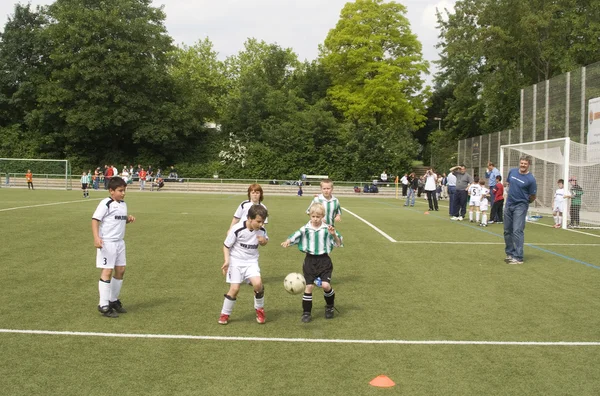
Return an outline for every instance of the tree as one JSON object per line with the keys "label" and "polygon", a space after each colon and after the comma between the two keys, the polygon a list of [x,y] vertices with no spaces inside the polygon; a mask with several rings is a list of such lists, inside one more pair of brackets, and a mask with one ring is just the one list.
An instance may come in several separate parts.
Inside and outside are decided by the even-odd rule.
{"label": "tree", "polygon": [[418,127],[424,120],[423,114],[428,92],[422,90],[424,84],[420,74],[427,72],[428,63],[422,59],[421,45],[410,29],[409,22],[405,16],[406,8],[398,3],[379,0],[356,0],[345,5],[341,12],[341,16],[335,28],[330,31],[320,51],[321,60],[333,83],[327,92],[332,102],[351,122],[393,125],[404,125],[411,129]]}

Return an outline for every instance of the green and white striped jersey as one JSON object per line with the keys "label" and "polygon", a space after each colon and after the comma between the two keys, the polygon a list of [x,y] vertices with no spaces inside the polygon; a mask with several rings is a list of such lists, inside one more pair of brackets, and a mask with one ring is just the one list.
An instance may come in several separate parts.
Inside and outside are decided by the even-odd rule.
{"label": "green and white striped jersey", "polygon": [[[305,225],[288,237],[292,244],[297,244],[300,251],[314,255],[329,254],[333,249],[335,245],[335,240],[328,230],[328,225],[324,222],[322,222],[321,226],[315,229],[310,223],[310,221]],[[336,230],[335,232],[342,244],[337,247],[343,247],[343,238]]]}
{"label": "green and white striped jersey", "polygon": [[335,225],[335,218],[338,213],[341,217],[342,212],[340,202],[336,197],[332,196],[330,200],[328,200],[322,195],[324,194],[320,194],[314,198],[306,212],[308,215],[310,207],[313,203],[321,203],[325,208],[325,214],[324,221],[328,224]]}

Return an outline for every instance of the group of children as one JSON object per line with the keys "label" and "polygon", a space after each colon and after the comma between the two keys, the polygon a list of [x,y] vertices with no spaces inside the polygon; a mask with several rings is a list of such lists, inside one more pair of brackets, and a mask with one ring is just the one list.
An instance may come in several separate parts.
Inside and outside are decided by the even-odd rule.
{"label": "group of children", "polygon": [[[248,281],[254,289],[254,308],[256,312],[256,319],[259,324],[265,323],[266,317],[264,306],[264,290],[258,262],[259,255],[258,248],[268,243],[268,237],[264,226],[268,221],[268,211],[263,202],[263,190],[259,184],[251,184],[248,189],[248,200],[243,201],[236,210],[225,240],[223,250],[225,263],[220,267],[230,288],[225,295],[218,323],[224,325],[228,324],[232,313],[241,284]],[[333,196],[333,182],[327,178],[320,183],[321,193],[314,198],[306,212],[310,217],[309,222],[293,233],[280,245],[285,248],[296,243],[300,251],[306,253],[303,265],[303,274],[307,282],[302,299],[302,322],[307,323],[312,320],[312,295],[315,283],[323,288],[325,303],[325,319],[334,318],[334,308],[335,292],[331,285],[333,265],[329,255],[334,247],[342,247],[342,236],[335,230],[334,223],[341,220],[341,207],[338,199]]]}
{"label": "group of children", "polygon": [[[262,187],[258,184],[251,184],[248,189],[248,198],[239,205],[227,232],[223,248],[224,261],[221,270],[230,288],[225,295],[218,323],[224,325],[228,324],[242,283],[250,283],[254,290],[254,306],[257,322],[262,325],[266,320],[264,305],[264,291],[258,259],[259,255],[258,248],[267,244],[269,239],[264,225],[268,223],[268,209],[262,202],[264,197]],[[323,288],[325,303],[325,319],[333,319],[335,292],[331,284],[333,265],[329,254],[334,248],[343,246],[342,237],[333,225],[341,220],[341,207],[338,199],[333,196],[333,182],[328,178],[321,182],[321,194],[315,196],[306,212],[310,218],[309,222],[293,233],[280,245],[284,248],[296,244],[301,252],[306,254],[303,265],[303,273],[306,281],[306,285],[302,299],[302,312],[301,321],[308,324],[312,319],[312,295],[315,284]],[[124,200],[127,184],[121,177],[112,177],[108,185],[109,197],[102,200],[98,205],[92,217],[92,229],[94,245],[97,249],[96,266],[101,272],[98,284],[99,296],[98,310],[104,317],[115,318],[127,312],[119,298],[126,266],[126,252],[124,238],[126,225],[135,221],[135,217],[128,214]]]}

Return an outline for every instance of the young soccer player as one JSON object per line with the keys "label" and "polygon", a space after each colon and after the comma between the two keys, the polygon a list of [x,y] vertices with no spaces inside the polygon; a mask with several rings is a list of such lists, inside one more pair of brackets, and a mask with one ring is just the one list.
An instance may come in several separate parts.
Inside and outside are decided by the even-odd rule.
{"label": "young soccer player", "polygon": [[330,179],[325,179],[320,182],[321,193],[314,198],[306,212],[308,214],[313,203],[321,203],[325,209],[324,222],[334,227],[336,221],[340,223],[342,211],[340,203],[338,199],[332,195],[333,189],[333,181]]}
{"label": "young soccer player", "polygon": [[569,194],[565,192],[564,185],[564,180],[560,178],[557,182],[558,188],[555,192],[553,199],[552,208],[553,208],[554,228],[562,228],[562,219],[564,208],[565,203],[565,199]]}
{"label": "young soccer player", "polygon": [[83,192],[83,197],[86,198],[89,196],[88,189],[88,177],[86,173],[87,172],[83,172],[80,180],[81,184],[81,188]]}
{"label": "young soccer player", "polygon": [[135,221],[135,217],[128,214],[126,204],[124,200],[127,183],[119,177],[113,176],[108,183],[109,198],[102,199],[92,217],[92,231],[94,239],[94,245],[97,249],[96,262],[96,267],[101,269],[100,279],[98,283],[99,295],[98,311],[104,316],[112,318],[118,317],[118,313],[126,313],[127,311],[122,305],[119,297],[123,281],[126,263],[126,252],[124,238],[126,225]]}
{"label": "young soccer player", "polygon": [[[259,205],[263,207],[267,210],[267,208],[262,202],[264,197],[262,187],[258,184],[254,183],[249,186],[247,193],[248,199],[243,201],[238,207],[235,212],[231,223],[228,232],[235,225],[240,222],[244,222],[247,218],[248,212],[251,207],[255,205]],[[262,220],[264,220],[264,224],[268,224],[268,219],[266,218]]]}
{"label": "young soccer player", "polygon": [[34,189],[33,186],[33,177],[31,171],[32,170],[28,170],[25,176],[26,177],[26,181],[28,186],[28,189]]}
{"label": "young soccer player", "polygon": [[[467,189],[469,196],[469,219],[471,223],[475,221],[479,222],[480,216],[480,211],[481,195],[482,193],[479,177],[476,176],[473,183],[469,185]],[[475,211],[475,220],[473,220],[473,214]]]}
{"label": "young soccer player", "polygon": [[306,286],[302,301],[303,313],[300,321],[307,323],[312,320],[312,296],[315,280],[320,280],[326,304],[325,313],[325,319],[332,319],[334,315],[334,306],[335,292],[331,285],[331,280],[333,269],[333,265],[329,255],[335,246],[342,247],[342,237],[333,226],[324,222],[326,210],[323,204],[317,202],[312,204],[309,209],[310,221],[304,226],[289,236],[281,245],[284,248],[297,243],[299,250],[306,253],[303,265],[303,272],[306,282]]}
{"label": "young soccer player", "polygon": [[246,220],[232,226],[225,240],[223,249],[224,261],[221,269],[226,278],[226,282],[230,284],[229,290],[225,296],[218,324],[227,325],[234,307],[241,283],[249,280],[254,288],[254,307],[256,311],[256,319],[259,324],[265,323],[264,298],[264,291],[258,261],[259,256],[258,247],[268,244],[268,237],[263,225],[268,215],[267,209],[260,205],[253,205],[249,208]]}
{"label": "young soccer player", "polygon": [[481,197],[480,201],[479,212],[481,215],[481,222],[479,225],[483,227],[487,227],[487,213],[489,202],[490,190],[485,187],[485,179],[480,179],[479,183],[481,190]]}

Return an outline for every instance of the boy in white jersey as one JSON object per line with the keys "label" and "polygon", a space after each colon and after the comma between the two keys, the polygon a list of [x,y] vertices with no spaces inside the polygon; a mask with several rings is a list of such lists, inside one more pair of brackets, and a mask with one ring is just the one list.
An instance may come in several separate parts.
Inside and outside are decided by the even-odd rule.
{"label": "boy in white jersey", "polygon": [[571,196],[565,191],[564,186],[564,179],[559,179],[557,183],[558,184],[558,188],[555,192],[552,205],[553,211],[553,216],[555,224],[552,226],[555,228],[562,228],[562,222],[563,210],[565,203],[565,199]]}
{"label": "boy in white jersey", "polygon": [[[231,223],[228,232],[236,224],[240,222],[244,222],[247,218],[249,208],[254,205],[260,205],[266,209],[268,208],[262,203],[263,199],[263,191],[262,187],[258,184],[254,183],[249,186],[247,194],[248,196],[248,200],[244,200],[238,207],[235,212]],[[268,224],[268,220],[266,217],[264,220],[264,224]]]}
{"label": "boy in white jersey", "polygon": [[126,254],[124,238],[126,224],[134,222],[136,217],[127,214],[127,206],[124,200],[127,183],[119,177],[112,177],[108,184],[110,197],[102,199],[92,217],[92,230],[94,241],[94,245],[97,249],[96,267],[101,269],[100,279],[98,283],[99,295],[99,302],[98,309],[104,316],[114,318],[118,317],[118,313],[127,313],[119,300],[119,296],[123,281],[126,263]]}
{"label": "boy in white jersey", "polygon": [[479,210],[478,214],[481,214],[481,221],[480,226],[487,227],[487,212],[489,204],[488,198],[490,195],[490,190],[485,187],[485,179],[480,179],[479,183],[481,190],[481,194]]}
{"label": "boy in white jersey", "polygon": [[479,222],[480,214],[481,192],[481,186],[479,183],[479,177],[476,176],[473,183],[469,185],[467,189],[469,196],[469,218],[470,222],[474,222],[473,214],[475,211],[475,217],[477,222]]}
{"label": "boy in white jersey", "polygon": [[306,212],[308,215],[311,207],[313,203],[321,203],[324,207],[325,211],[324,220],[328,225],[334,226],[336,221],[339,222],[341,221],[341,216],[342,212],[340,203],[338,199],[332,195],[333,187],[333,181],[330,179],[325,179],[320,182],[321,193],[314,198]]}
{"label": "boy in white jersey", "polygon": [[328,224],[323,221],[326,212],[323,203],[313,203],[309,209],[310,221],[290,236],[280,245],[285,248],[293,244],[298,244],[299,251],[307,253],[303,264],[303,272],[306,282],[302,303],[303,309],[302,322],[307,323],[312,320],[312,296],[315,280],[320,281],[323,289],[326,304],[325,313],[325,319],[332,319],[334,315],[334,306],[335,292],[330,284],[333,269],[333,265],[329,255],[334,246],[342,247],[342,237],[333,226]]}
{"label": "boy in white jersey", "polygon": [[259,255],[258,250],[259,245],[264,247],[268,242],[268,237],[263,227],[264,221],[268,215],[266,208],[260,205],[253,205],[249,208],[246,220],[231,227],[225,240],[223,249],[224,261],[221,269],[226,278],[226,282],[230,284],[229,290],[225,296],[218,324],[227,325],[242,283],[249,279],[254,289],[254,306],[256,313],[256,319],[259,324],[265,323],[264,300],[264,288],[262,282],[258,260]]}

